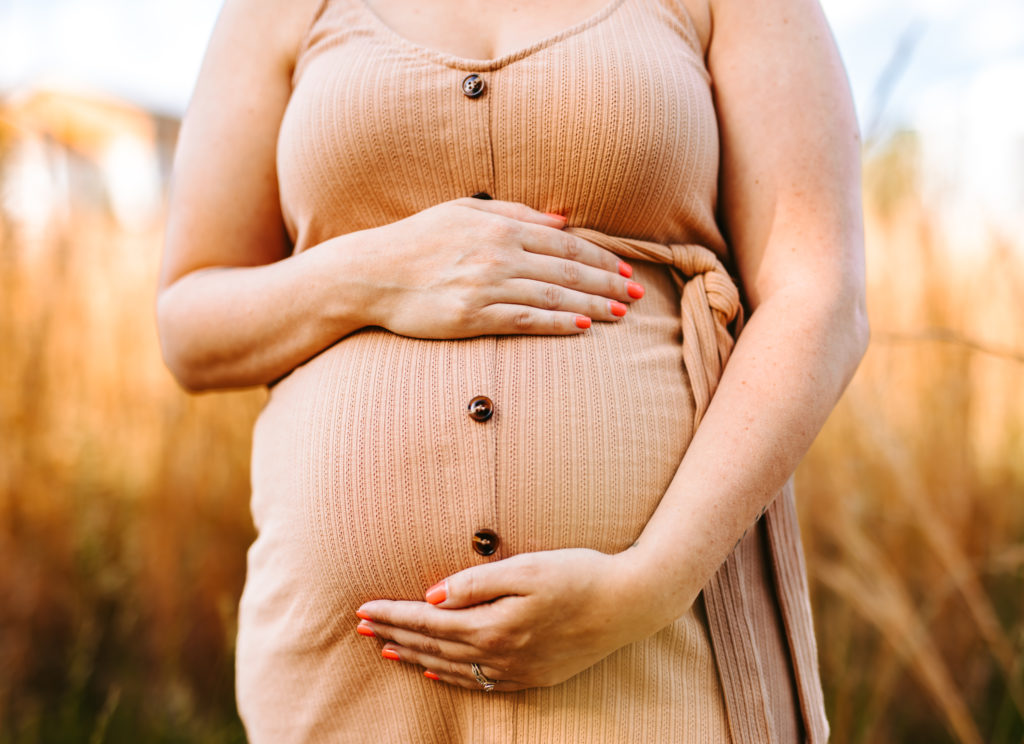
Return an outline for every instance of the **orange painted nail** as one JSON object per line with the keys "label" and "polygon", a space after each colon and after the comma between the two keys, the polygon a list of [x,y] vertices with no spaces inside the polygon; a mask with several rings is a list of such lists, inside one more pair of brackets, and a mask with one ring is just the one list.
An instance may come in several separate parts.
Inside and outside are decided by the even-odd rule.
{"label": "orange painted nail", "polygon": [[592,323],[592,319],[586,316],[577,315],[575,318],[575,325],[579,328],[583,329],[587,329],[591,327]]}
{"label": "orange painted nail", "polygon": [[617,317],[622,317],[626,315],[627,311],[627,307],[625,304],[612,300],[609,304],[611,314]]}
{"label": "orange painted nail", "polygon": [[386,648],[382,650],[381,654],[383,658],[391,660],[400,660],[400,657],[398,653],[392,649]]}
{"label": "orange painted nail", "polygon": [[432,680],[436,681],[440,679],[438,675],[431,671],[428,670],[424,672],[424,676]]}
{"label": "orange painted nail", "polygon": [[618,270],[620,275],[626,278],[631,278],[633,274],[633,270],[631,266],[625,262],[620,260],[618,264]]}
{"label": "orange painted nail", "polygon": [[368,613],[364,610],[361,609],[356,611],[356,614],[360,619],[370,621],[372,619]]}
{"label": "orange painted nail", "polygon": [[544,214],[549,217],[563,221],[567,221],[567,217],[563,215],[555,213],[549,212],[545,212]]}
{"label": "orange painted nail", "polygon": [[629,296],[635,299],[639,299],[643,297],[644,293],[644,288],[639,284],[635,282],[627,282],[627,292]]}
{"label": "orange painted nail", "polygon": [[428,603],[435,605],[439,604],[445,601],[447,597],[447,592],[446,579],[433,586],[428,589],[425,594],[425,598]]}
{"label": "orange painted nail", "polygon": [[364,621],[357,625],[356,632],[363,636],[370,637],[375,637],[375,633],[371,628],[364,624],[366,622]]}

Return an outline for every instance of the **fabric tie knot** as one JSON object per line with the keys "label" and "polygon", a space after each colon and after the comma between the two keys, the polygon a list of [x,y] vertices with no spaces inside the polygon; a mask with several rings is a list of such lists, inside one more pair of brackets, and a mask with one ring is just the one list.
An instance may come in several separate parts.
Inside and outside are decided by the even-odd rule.
{"label": "fabric tie knot", "polygon": [[722,315],[722,320],[727,324],[732,322],[737,316],[741,309],[739,292],[733,280],[716,254],[706,247],[693,244],[671,244],[672,264],[686,276],[693,278],[700,276],[703,281],[710,308]]}
{"label": "fabric tie knot", "polygon": [[613,236],[588,228],[567,228],[566,231],[592,242],[623,257],[665,264],[673,268],[673,278],[680,293],[680,313],[684,368],[689,378],[695,405],[694,429],[698,425],[708,407],[734,343],[729,324],[738,317],[742,324],[742,309],[739,292],[733,280],[716,254],[706,247],[694,244],[662,244],[638,239]]}
{"label": "fabric tie knot", "polygon": [[672,263],[686,275],[693,276],[714,271],[720,263],[717,258],[709,249],[693,244],[670,244],[668,247],[672,256]]}

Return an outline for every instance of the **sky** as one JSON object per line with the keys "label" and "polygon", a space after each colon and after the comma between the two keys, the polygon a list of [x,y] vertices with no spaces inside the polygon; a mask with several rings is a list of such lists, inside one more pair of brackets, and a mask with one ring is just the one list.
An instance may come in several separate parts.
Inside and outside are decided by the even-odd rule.
{"label": "sky", "polygon": [[188,101],[206,45],[221,3],[214,0],[13,0],[0,0],[0,92],[37,80],[59,84],[77,85],[109,92],[162,113],[181,115]]}
{"label": "sky", "polygon": [[[1024,73],[1024,0],[821,0],[848,69],[862,130],[867,139],[881,139],[897,129],[914,129],[921,134],[929,181],[936,192],[953,191],[968,209],[992,212],[997,219],[1024,230]],[[186,106],[220,2],[209,0],[0,0],[0,95],[32,82],[85,87],[111,93],[159,112],[180,116]]]}
{"label": "sky", "polygon": [[[957,241],[971,240],[983,228],[991,227],[1024,247],[1024,0],[824,0],[823,5],[835,32],[850,75],[862,129],[867,139],[904,128],[918,132],[921,138],[923,178],[926,195],[941,211],[947,229]],[[896,70],[889,90],[880,84],[887,68]],[[892,67],[894,59],[903,59],[905,64]],[[907,54],[898,54],[902,42]]]}

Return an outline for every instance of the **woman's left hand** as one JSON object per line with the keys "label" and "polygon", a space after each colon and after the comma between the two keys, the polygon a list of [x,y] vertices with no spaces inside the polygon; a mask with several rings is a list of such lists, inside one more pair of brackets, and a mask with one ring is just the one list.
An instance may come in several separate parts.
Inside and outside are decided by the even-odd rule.
{"label": "woman's left hand", "polygon": [[611,555],[587,549],[565,549],[524,554],[463,570],[427,590],[425,602],[377,600],[363,604],[358,611],[360,633],[387,641],[382,651],[383,657],[424,667],[427,676],[472,689],[482,689],[470,666],[476,662],[486,678],[497,681],[496,691],[510,691],[559,684],[629,643],[645,638],[673,620],[664,616],[665,608],[650,606],[657,593],[651,583],[635,580],[627,552]]}

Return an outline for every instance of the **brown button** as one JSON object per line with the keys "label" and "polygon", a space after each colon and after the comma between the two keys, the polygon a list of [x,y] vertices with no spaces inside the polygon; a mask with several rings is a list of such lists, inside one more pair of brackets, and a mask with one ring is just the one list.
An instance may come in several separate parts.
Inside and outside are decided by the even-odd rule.
{"label": "brown button", "polygon": [[473,536],[473,548],[480,556],[490,556],[497,550],[499,539],[496,533],[488,529],[482,529],[475,532]]}
{"label": "brown button", "polygon": [[470,74],[464,78],[461,84],[462,91],[467,97],[474,98],[478,97],[484,92],[485,82],[483,78],[476,74]]}
{"label": "brown button", "polygon": [[487,396],[476,396],[468,403],[468,412],[470,417],[476,421],[483,422],[488,420],[493,414],[493,402]]}

